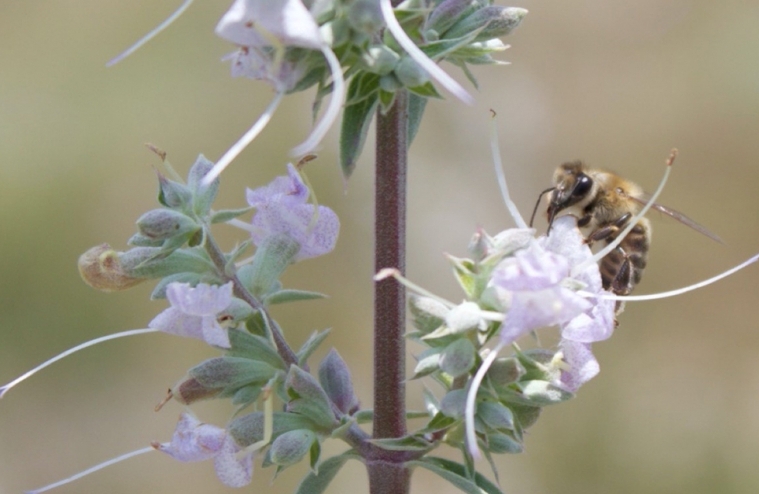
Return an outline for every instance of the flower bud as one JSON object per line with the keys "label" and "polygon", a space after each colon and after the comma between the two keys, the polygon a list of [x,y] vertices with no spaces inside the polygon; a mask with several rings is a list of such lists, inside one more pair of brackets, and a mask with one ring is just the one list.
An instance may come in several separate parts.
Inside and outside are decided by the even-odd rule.
{"label": "flower bud", "polygon": [[493,386],[496,390],[514,383],[526,373],[525,369],[517,359],[512,356],[507,358],[500,358],[495,360],[488,370],[487,375]]}
{"label": "flower bud", "polygon": [[370,36],[378,32],[385,25],[379,3],[375,0],[355,0],[350,6],[347,15],[348,21],[352,28],[362,33]]}
{"label": "flower bud", "polygon": [[509,434],[499,433],[487,433],[487,447],[490,452],[498,454],[508,453],[513,454],[518,454],[523,452],[523,445]]}
{"label": "flower bud", "polygon": [[403,85],[400,81],[394,72],[380,77],[379,85],[380,89],[389,93],[393,93],[398,90],[403,88]]}
{"label": "flower bud", "polygon": [[511,7],[489,6],[478,10],[462,20],[456,23],[450,30],[445,33],[445,38],[453,39],[465,36],[477,30],[481,30],[476,36],[473,41],[483,41],[508,35],[513,29],[517,27],[528,12],[526,9]]}
{"label": "flower bud", "polygon": [[278,437],[274,440],[268,453],[269,460],[276,465],[285,466],[293,465],[301,460],[309,451],[317,438],[313,431],[306,429],[299,429],[286,432]]}
{"label": "flower bud", "polygon": [[487,322],[483,319],[481,309],[475,302],[465,302],[450,310],[445,317],[446,326],[454,333],[461,333],[473,330],[484,331],[487,327]]}
{"label": "flower bud", "polygon": [[442,353],[439,365],[441,370],[446,373],[455,378],[466,374],[474,367],[476,350],[471,342],[465,338],[461,338],[448,345]]}
{"label": "flower bud", "polygon": [[193,219],[179,212],[169,209],[156,209],[143,214],[137,221],[137,226],[140,233],[146,237],[153,239],[165,239],[197,231],[201,228]]}
{"label": "flower bud", "polygon": [[315,378],[299,367],[292,365],[285,381],[286,392],[291,399],[287,404],[287,411],[302,415],[308,418],[318,427],[331,431],[337,423],[330,405],[328,396]]}
{"label": "flower bud", "polygon": [[429,79],[428,75],[424,69],[420,66],[410,56],[402,56],[394,71],[396,76],[405,87],[416,87],[424,85]]}
{"label": "flower bud", "polygon": [[501,431],[513,431],[515,426],[513,413],[509,408],[498,402],[488,401],[483,401],[477,404],[477,415],[490,429]]}
{"label": "flower bud", "polygon": [[533,381],[525,381],[518,384],[524,396],[533,404],[541,406],[559,403],[567,400],[575,396],[561,387],[546,381],[535,380]]}
{"label": "flower bud", "polygon": [[349,369],[345,362],[341,357],[336,350],[332,349],[320,364],[318,371],[319,381],[328,396],[341,412],[346,414],[350,414],[358,408],[358,400],[354,393],[352,381]]}
{"label": "flower bud", "polygon": [[440,403],[440,412],[449,417],[456,418],[463,418],[465,414],[467,391],[463,389],[456,389],[448,392],[442,399]]}
{"label": "flower bud", "polygon": [[188,173],[188,188],[192,191],[193,201],[193,211],[200,216],[204,216],[209,213],[212,204],[215,199],[219,186],[219,179],[217,178],[208,184],[204,184],[204,178],[213,167],[215,165],[201,154],[198,157]]}
{"label": "flower bud", "polygon": [[366,65],[366,69],[370,72],[382,75],[390,74],[396,67],[401,57],[395,51],[384,45],[376,45],[368,48],[364,54],[362,59]]}
{"label": "flower bud", "polygon": [[191,369],[188,373],[190,377],[194,378],[203,386],[209,389],[233,390],[253,383],[262,384],[267,382],[276,374],[277,370],[264,362],[238,357],[217,357],[205,361]]}
{"label": "flower bud", "polygon": [[443,34],[458,21],[470,14],[478,7],[480,2],[476,0],[444,0],[438,4],[428,17],[424,26],[425,36],[429,38],[426,33],[432,30],[438,37]]}
{"label": "flower bud", "polygon": [[190,405],[198,401],[216,398],[221,392],[221,389],[213,387],[208,387],[200,383],[196,378],[190,377],[186,377],[171,389],[171,393],[174,399],[180,403],[186,405]]}
{"label": "flower bud", "polygon": [[105,292],[120,291],[131,287],[145,280],[146,278],[131,275],[124,267],[120,259],[121,253],[112,249],[109,244],[105,243],[88,250],[79,257],[78,264],[81,277],[85,282],[92,287]]}
{"label": "flower bud", "polygon": [[192,193],[185,185],[168,179],[159,173],[158,175],[159,185],[159,195],[158,199],[161,204],[169,208],[183,208],[190,204],[192,200]]}
{"label": "flower bud", "polygon": [[439,328],[444,322],[447,315],[450,311],[444,304],[432,298],[413,295],[409,296],[409,308],[413,318],[413,323],[416,328],[426,333],[431,332]]}

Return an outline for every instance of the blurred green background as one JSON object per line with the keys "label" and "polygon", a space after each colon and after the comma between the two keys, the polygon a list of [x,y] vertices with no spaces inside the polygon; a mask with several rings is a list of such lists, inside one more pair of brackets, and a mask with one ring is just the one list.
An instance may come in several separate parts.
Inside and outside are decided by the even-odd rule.
{"label": "blurred green background", "polygon": [[[721,235],[726,245],[718,245],[667,218],[655,218],[650,265],[636,293],[652,293],[686,285],[723,271],[759,251],[759,29],[759,1],[522,1],[531,14],[508,40],[514,47],[503,55],[512,66],[475,68],[481,84],[474,108],[453,100],[431,103],[412,152],[409,180],[408,273],[413,280],[453,301],[461,298],[442,253],[464,255],[468,239],[479,225],[493,233],[512,226],[495,183],[488,147],[489,108],[498,111],[501,147],[515,201],[526,215],[559,162],[577,158],[618,172],[654,190],[669,150],[678,146],[681,155],[661,202],[682,211]],[[80,282],[75,259],[88,247],[106,241],[122,249],[140,214],[156,205],[155,158],[142,144],[148,141],[167,151],[171,162],[184,173],[199,152],[215,161],[263,110],[272,94],[265,84],[229,78],[229,66],[219,60],[231,47],[213,35],[213,27],[230,2],[197,2],[175,25],[129,59],[109,70],[103,64],[167,16],[180,1],[4,2],[0,10],[0,382],[10,380],[46,358],[87,339],[145,325],[166,303],[148,301],[149,285],[106,296]],[[502,483],[508,493],[753,493],[759,491],[759,339],[757,323],[759,268],[752,267],[714,286],[673,299],[630,304],[613,339],[594,346],[603,371],[570,402],[547,411],[528,435],[525,454],[498,458]],[[160,334],[111,342],[66,359],[10,392],[0,404],[0,494],[38,487],[112,457],[169,437],[181,407],[173,402],[156,414],[152,408],[188,367],[215,354],[201,343]],[[341,238],[334,254],[292,267],[285,280],[290,286],[327,292],[332,298],[274,311],[296,346],[315,328],[334,327],[319,357],[335,345],[352,368],[362,403],[371,406],[372,158],[367,152],[345,192],[336,161],[336,132],[332,132],[308,172],[323,203],[335,208],[342,220]],[[311,93],[288,97],[268,128],[224,174],[219,207],[238,207],[244,203],[244,187],[262,184],[284,171],[288,150],[308,133]],[[211,464],[182,464],[155,453],[113,467],[56,492],[163,493],[229,492],[215,478]],[[271,485],[272,470],[258,470],[249,492],[290,493],[306,467],[300,465]],[[329,492],[368,493],[363,467],[348,464]],[[455,488],[421,471],[413,479],[413,492],[454,493]],[[201,418],[223,424],[230,410],[226,402],[194,407]],[[222,243],[231,247],[240,232],[219,228]],[[409,385],[409,406],[419,407],[420,386]]]}

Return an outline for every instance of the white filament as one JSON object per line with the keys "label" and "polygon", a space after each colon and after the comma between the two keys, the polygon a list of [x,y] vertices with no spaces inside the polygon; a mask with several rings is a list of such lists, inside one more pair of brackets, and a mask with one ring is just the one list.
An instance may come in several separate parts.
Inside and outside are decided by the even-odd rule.
{"label": "white filament", "polygon": [[141,455],[156,450],[152,447],[146,447],[120,456],[106,461],[76,474],[72,476],[54,483],[35,490],[26,491],[26,494],[39,494],[72,482],[112,465],[139,455]]}
{"label": "white filament", "polygon": [[259,118],[247,132],[219,159],[208,173],[204,177],[202,183],[207,186],[220,175],[225,168],[252,142],[270,121],[276,109],[283,98],[284,94],[282,91],[276,93],[273,99]]}
{"label": "white filament", "polygon": [[624,301],[643,301],[661,299],[679,295],[701,288],[718,281],[738,271],[759,260],[759,253],[740,264],[724,272],[713,277],[685,287],[665,292],[645,295],[632,295],[622,296],[607,292],[596,294],[584,291],[578,291],[579,295],[602,299]]}
{"label": "white filament", "polygon": [[60,354],[46,361],[17,378],[4,386],[0,387],[0,399],[13,387],[50,365],[78,351],[100,343],[114,339],[135,335],[157,332],[157,329],[147,328],[145,329],[138,329],[126,331],[105,336],[90,340],[63,352]]}
{"label": "white filament", "polygon": [[518,228],[523,229],[529,228],[519,212],[518,209],[511,199],[508,189],[505,175],[498,145],[498,134],[495,115],[493,111],[493,117],[491,121],[491,140],[490,138],[491,149],[495,170],[502,196],[507,208]]}
{"label": "white filament", "polygon": [[110,67],[118,63],[133,53],[170,25],[192,4],[193,0],[185,0],[183,4],[173,13],[159,25],[123,52],[108,62],[107,62],[106,67]]}
{"label": "white filament", "polygon": [[329,65],[333,81],[333,87],[329,105],[322,118],[314,128],[312,132],[305,141],[291,150],[291,155],[296,156],[302,156],[314,150],[324,137],[334,122],[337,118],[345,98],[345,82],[340,63],[336,56],[328,46],[324,46],[321,50]]}

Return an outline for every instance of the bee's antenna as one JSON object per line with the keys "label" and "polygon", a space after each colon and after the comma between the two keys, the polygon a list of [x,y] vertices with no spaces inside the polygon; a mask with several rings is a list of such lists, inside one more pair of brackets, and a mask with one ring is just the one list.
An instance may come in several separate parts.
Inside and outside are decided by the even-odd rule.
{"label": "bee's antenna", "polygon": [[[541,192],[535,205],[530,221],[529,226],[532,227],[536,213],[541,201],[543,196],[547,193],[552,191],[555,190],[555,187],[551,187]],[[550,221],[549,223],[549,231],[550,229]],[[553,219],[553,215],[552,214],[551,220]]]}

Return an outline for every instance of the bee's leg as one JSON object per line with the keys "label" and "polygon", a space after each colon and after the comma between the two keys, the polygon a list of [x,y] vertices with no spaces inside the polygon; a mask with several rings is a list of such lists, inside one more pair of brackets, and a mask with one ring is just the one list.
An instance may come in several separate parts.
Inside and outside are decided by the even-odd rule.
{"label": "bee's leg", "polygon": [[591,245],[595,242],[601,240],[606,240],[608,244],[615,239],[620,230],[624,228],[632,217],[632,213],[626,213],[619,218],[613,223],[600,228],[590,233],[585,240],[586,244]]}
{"label": "bee's leg", "polygon": [[[610,286],[611,291],[617,295],[629,295],[632,291],[636,283],[634,266],[630,255],[619,245],[612,253],[621,256],[618,272],[611,281]],[[615,316],[620,314],[624,309],[624,301],[617,301],[615,305]]]}

